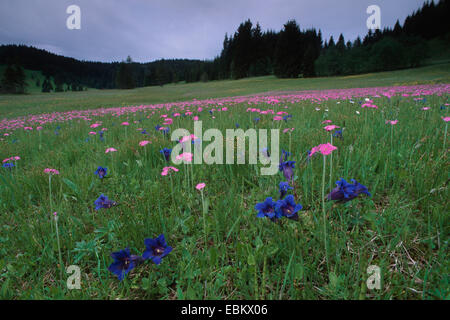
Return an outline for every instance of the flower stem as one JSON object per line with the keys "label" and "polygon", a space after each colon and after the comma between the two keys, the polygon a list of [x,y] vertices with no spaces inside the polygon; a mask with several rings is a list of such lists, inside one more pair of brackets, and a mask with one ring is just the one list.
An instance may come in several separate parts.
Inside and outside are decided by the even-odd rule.
{"label": "flower stem", "polygon": [[444,141],[443,146],[444,152],[446,147],[447,131],[448,127],[448,123],[446,122],[444,137]]}
{"label": "flower stem", "polygon": [[329,269],[328,266],[328,254],[327,239],[326,220],[325,200],[325,183],[326,163],[326,156],[323,156],[323,167],[322,186],[322,205],[323,217],[324,237],[324,241],[326,257],[327,269]]}
{"label": "flower stem", "polygon": [[203,190],[200,190],[202,199],[202,207],[203,221],[204,237],[205,249],[206,251],[207,240],[206,223],[206,208],[204,199]]}
{"label": "flower stem", "polygon": [[62,283],[63,275],[62,269],[63,267],[62,258],[60,242],[59,236],[58,225],[58,218],[59,217],[55,216],[55,224],[57,240],[58,249],[59,255],[60,273],[60,280]]}
{"label": "flower stem", "polygon": [[[332,188],[332,168],[333,156],[331,152],[330,157],[330,166],[329,183],[329,187],[331,191]],[[334,135],[330,134],[331,142],[331,146],[333,143],[333,136]]]}

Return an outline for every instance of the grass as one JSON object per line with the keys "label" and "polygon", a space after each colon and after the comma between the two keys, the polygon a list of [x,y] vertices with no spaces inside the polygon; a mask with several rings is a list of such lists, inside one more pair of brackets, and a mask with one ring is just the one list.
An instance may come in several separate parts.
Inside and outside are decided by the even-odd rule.
{"label": "grass", "polygon": [[92,89],[82,92],[47,93],[35,92],[31,94],[18,96],[14,95],[0,95],[0,118],[11,118],[28,114],[108,107],[116,107],[190,100],[245,95],[269,92],[350,88],[423,84],[450,83],[450,62],[413,69],[409,69],[397,71],[366,74],[351,76],[323,78],[301,79],[278,79],[273,76],[250,78],[235,81],[231,80],[225,81],[213,81],[205,83],[175,84],[166,85],[162,87],[148,87],[131,90],[98,90]]}
{"label": "grass", "polygon": [[[278,183],[285,180],[280,172],[274,176],[260,176],[259,165],[195,165],[192,169],[179,164],[180,171],[165,177],[160,172],[167,165],[159,152],[163,147],[173,148],[174,143],[152,128],[162,122],[158,115],[148,118],[149,112],[94,119],[107,128],[103,143],[97,136],[90,136],[88,123],[73,121],[45,125],[42,131],[15,131],[0,142],[0,159],[17,155],[21,157],[12,170],[0,168],[0,227],[0,299],[448,299],[448,161],[443,145],[446,111],[439,108],[449,101],[447,94],[426,96],[426,102],[415,100],[411,97],[375,98],[378,110],[360,109],[358,102],[327,100],[319,106],[307,100],[284,107],[286,103],[260,104],[258,108],[289,112],[293,117],[287,124],[280,122],[281,129],[295,127],[290,140],[288,134],[281,134],[279,146],[292,152],[291,160],[297,161],[294,172],[295,200],[303,205],[299,222],[285,219],[278,223],[256,217],[255,205],[268,197],[278,198]],[[342,87],[448,81],[448,65],[421,69],[343,78],[304,80],[278,80],[268,77],[238,81],[145,88],[128,91],[102,91],[1,98],[2,113],[10,115],[127,104],[207,97],[263,91]],[[322,214],[322,157],[317,155],[308,162],[306,152],[312,147],[329,141],[330,137],[322,128],[325,118],[345,128],[343,141],[337,138],[333,141],[338,148],[333,155],[333,180],[354,178],[368,187],[373,197],[361,196],[345,205],[326,201],[325,225]],[[107,268],[112,262],[110,253],[129,247],[132,254],[141,254],[145,248],[143,239],[157,237],[162,232],[174,250],[158,265],[148,262],[132,270],[121,283]],[[205,110],[200,113],[204,129],[217,128],[223,132],[239,123],[241,128],[254,127],[253,116],[246,112],[248,105],[242,102],[226,112],[215,112],[215,119]],[[79,266],[82,274],[80,290],[68,290],[66,286],[67,273],[60,281],[60,271],[71,265]],[[381,290],[367,290],[367,267],[375,264],[381,268]],[[94,210],[94,202],[102,192],[120,205],[108,209]],[[186,128],[192,132],[192,119],[176,118],[171,128]],[[273,128],[272,115],[261,115],[257,128]],[[46,168],[57,168],[61,173],[52,177],[50,193],[48,176],[42,172]],[[93,174],[98,166],[108,167],[108,176],[102,180]],[[385,124],[385,119],[398,119],[391,136],[391,127]],[[202,194],[193,187],[201,181],[207,184]],[[119,152],[104,154],[107,147],[115,147]],[[151,144],[140,148],[140,140],[152,140]],[[52,214],[54,210],[59,216],[57,230]],[[150,135],[142,135],[137,128],[146,128]],[[121,121],[130,122],[126,133]],[[331,191],[326,178],[325,193]],[[425,104],[432,110],[422,111]]]}

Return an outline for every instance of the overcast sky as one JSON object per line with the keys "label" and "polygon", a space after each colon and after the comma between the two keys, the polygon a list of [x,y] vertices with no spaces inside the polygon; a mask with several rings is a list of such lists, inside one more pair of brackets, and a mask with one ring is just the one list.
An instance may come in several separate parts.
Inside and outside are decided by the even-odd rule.
{"label": "overcast sky", "polygon": [[[239,24],[248,18],[254,23],[259,22],[263,30],[271,29],[279,32],[288,19],[296,19],[302,29],[313,27],[321,29],[325,39],[332,35],[337,38],[342,31],[346,40],[354,40],[358,35],[363,36],[367,33],[366,21],[369,16],[366,12],[368,5],[378,5],[381,9],[381,21],[382,27],[394,25],[398,18],[402,24],[408,14],[421,7],[426,0],[179,0],[0,0],[0,44],[27,44],[48,50],[55,53],[80,59],[110,62],[124,60],[128,54],[137,62],[145,62],[165,58],[211,59],[220,53],[225,33],[234,34]],[[68,30],[65,22],[69,16],[66,12],[68,5],[78,5],[81,9],[81,30]]]}

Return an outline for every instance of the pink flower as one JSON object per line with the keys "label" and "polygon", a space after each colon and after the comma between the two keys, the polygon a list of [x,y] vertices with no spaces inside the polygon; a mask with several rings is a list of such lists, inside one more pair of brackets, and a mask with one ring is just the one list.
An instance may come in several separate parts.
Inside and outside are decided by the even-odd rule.
{"label": "pink flower", "polygon": [[274,116],[273,120],[275,121],[279,121],[283,120],[283,117],[281,116]]}
{"label": "pink flower", "polygon": [[183,160],[187,162],[191,162],[193,157],[193,154],[191,153],[185,152],[187,153],[183,153],[177,156],[176,157],[177,160]]}
{"label": "pink flower", "polygon": [[317,146],[312,148],[309,156],[311,157],[317,152],[319,152],[324,155],[328,155],[332,153],[333,151],[337,149],[338,148],[334,146],[329,143],[325,144],[321,144]]}
{"label": "pink flower", "polygon": [[192,135],[188,135],[181,138],[179,142],[182,143],[183,143],[190,140],[195,140],[199,138],[197,137],[193,134],[190,134]]}
{"label": "pink flower", "polygon": [[394,125],[398,123],[398,120],[388,120],[387,119],[386,124],[389,124]]}
{"label": "pink flower", "polygon": [[43,129],[43,127],[39,126],[35,129],[39,131]]}
{"label": "pink flower", "polygon": [[287,128],[283,130],[283,133],[286,133],[290,131],[291,132],[295,129],[293,128]]}
{"label": "pink flower", "polygon": [[47,168],[45,170],[44,168],[44,173],[46,173],[54,175],[59,175],[59,171],[55,169]]}
{"label": "pink flower", "polygon": [[332,123],[332,121],[330,120],[326,120],[321,123],[323,124]]}
{"label": "pink flower", "polygon": [[116,152],[118,151],[114,148],[107,148],[105,152],[106,153],[112,152]]}
{"label": "pink flower", "polygon": [[33,130],[33,128],[31,127],[24,127],[25,132],[26,131],[29,130]]}
{"label": "pink flower", "polygon": [[3,164],[4,163],[8,161],[16,161],[22,159],[18,156],[12,156],[14,157],[7,158],[3,160]]}
{"label": "pink flower", "polygon": [[450,121],[450,117],[446,117],[442,118],[445,122],[449,122]]}
{"label": "pink flower", "polygon": [[129,124],[128,122],[122,122],[121,125],[126,126],[130,125]]}
{"label": "pink flower", "polygon": [[198,116],[194,116],[193,119],[194,121],[198,121],[199,119],[199,117]]}
{"label": "pink flower", "polygon": [[96,135],[98,133],[94,132],[89,132],[89,135]]}
{"label": "pink flower", "polygon": [[176,172],[180,171],[177,168],[173,167],[164,167],[162,172],[161,173],[162,176],[166,176],[170,171],[171,170],[175,171]]}
{"label": "pink flower", "polygon": [[200,184],[197,184],[196,188],[197,190],[201,190],[207,185],[204,183],[199,183]]}
{"label": "pink flower", "polygon": [[163,124],[166,125],[171,125],[173,123],[173,119],[169,118],[166,118]]}
{"label": "pink flower", "polygon": [[425,111],[430,109],[430,107],[425,107],[421,109]]}
{"label": "pink flower", "polygon": [[145,140],[140,142],[139,141],[139,145],[142,147],[152,142]]}
{"label": "pink flower", "polygon": [[100,124],[97,123],[93,124],[89,127],[92,128],[96,128],[102,125]]}
{"label": "pink flower", "polygon": [[327,125],[329,126],[325,126],[324,129],[327,131],[331,131],[337,128],[341,128],[339,126],[333,125]]}

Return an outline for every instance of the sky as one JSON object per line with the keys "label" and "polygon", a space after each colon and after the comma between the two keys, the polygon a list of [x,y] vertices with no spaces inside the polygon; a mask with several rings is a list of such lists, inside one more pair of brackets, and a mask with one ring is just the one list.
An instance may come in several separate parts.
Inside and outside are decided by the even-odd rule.
{"label": "sky", "polygon": [[[404,18],[422,6],[425,0],[223,0],[31,0],[0,0],[0,44],[20,44],[31,45],[58,54],[82,60],[108,62],[125,60],[128,55],[136,62],[148,62],[163,58],[211,59],[220,54],[225,33],[234,34],[241,22],[250,19],[254,24],[259,23],[263,31],[268,30],[280,31],[289,19],[295,19],[302,29],[312,28],[321,29],[324,39],[328,39],[332,35],[336,40],[342,32],[345,39],[353,41],[358,35],[362,37],[368,33],[366,22],[370,15],[366,13],[368,5],[379,5],[381,12],[381,27],[393,27],[398,18],[403,25]],[[65,12],[70,5],[78,5],[81,12],[81,29],[68,30],[66,22],[70,15]]]}

